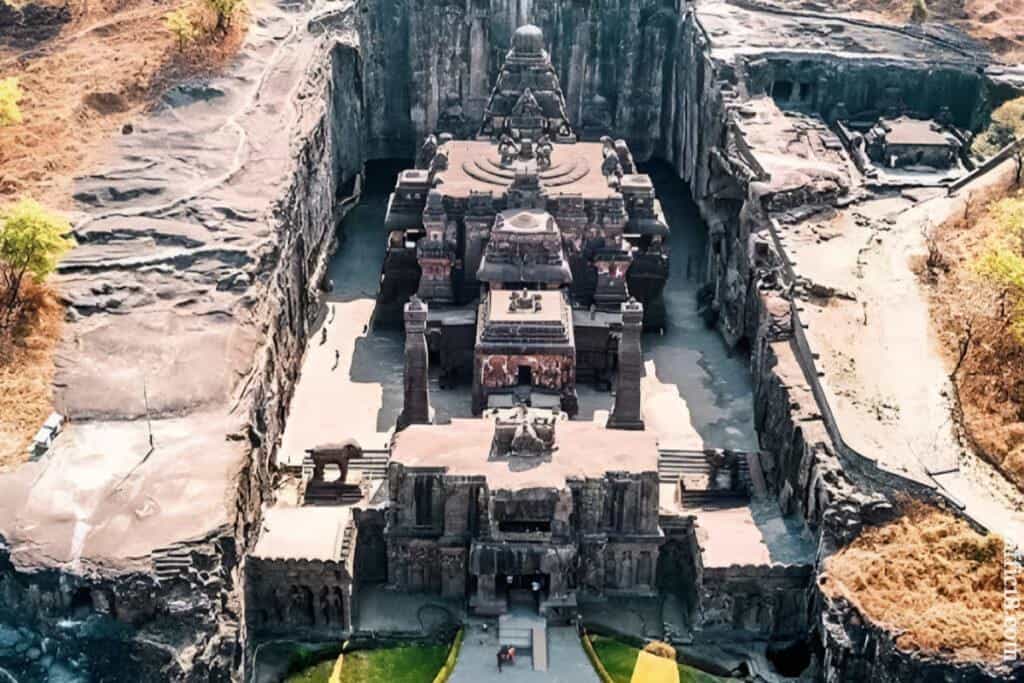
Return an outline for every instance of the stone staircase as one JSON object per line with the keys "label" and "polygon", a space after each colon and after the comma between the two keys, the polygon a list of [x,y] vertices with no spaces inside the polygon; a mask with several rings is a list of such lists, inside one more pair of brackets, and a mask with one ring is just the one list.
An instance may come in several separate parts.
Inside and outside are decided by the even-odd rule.
{"label": "stone staircase", "polygon": [[339,560],[342,564],[346,563],[352,552],[354,552],[355,545],[356,527],[351,517],[347,522],[342,533],[339,555]]}
{"label": "stone staircase", "polygon": [[360,473],[365,474],[367,479],[376,480],[380,480],[386,477],[390,454],[388,450],[364,450],[363,457],[350,460],[348,466],[348,478],[352,481],[356,481]]}
{"label": "stone staircase", "polygon": [[154,574],[160,582],[168,582],[175,579],[187,577],[192,567],[192,552],[186,543],[175,543],[168,546],[153,550],[150,555],[154,570]]}
{"label": "stone staircase", "polygon": [[[703,507],[749,499],[752,488],[748,454],[744,452],[732,451],[709,452],[696,450],[659,449],[659,482],[669,484],[681,483],[680,492],[681,502],[688,507]],[[724,459],[727,463],[717,468],[713,463]]]}
{"label": "stone staircase", "polygon": [[507,614],[499,617],[499,645],[505,645],[512,646],[521,651],[530,650],[533,645],[533,629],[538,619],[529,617],[525,617],[515,614]]}

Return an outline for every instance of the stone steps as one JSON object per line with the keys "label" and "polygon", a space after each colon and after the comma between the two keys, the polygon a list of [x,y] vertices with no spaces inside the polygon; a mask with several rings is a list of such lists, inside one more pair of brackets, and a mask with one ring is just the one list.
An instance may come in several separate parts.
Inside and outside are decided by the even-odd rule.
{"label": "stone steps", "polygon": [[340,553],[339,551],[340,562],[344,564],[350,555],[354,551],[355,541],[355,535],[356,527],[350,518],[343,532]]}
{"label": "stone steps", "polygon": [[502,628],[499,637],[499,645],[506,645],[514,647],[521,650],[528,650],[532,648],[532,628]]}
{"label": "stone steps", "polygon": [[[702,451],[690,451],[671,449],[659,449],[659,460],[658,464],[659,480],[663,483],[676,483],[681,476],[687,478],[687,489],[708,490],[714,489],[714,480],[715,470],[708,461],[708,456]],[[749,491],[751,487],[751,477],[746,453],[736,452],[736,464],[739,481],[744,488]]]}
{"label": "stone steps", "polygon": [[167,581],[188,574],[193,565],[191,551],[188,546],[182,543],[175,544],[154,550],[150,554],[155,576],[162,581]]}
{"label": "stone steps", "polygon": [[724,491],[681,491],[682,505],[687,508],[726,508],[746,503],[750,497],[744,492]]}
{"label": "stone steps", "polygon": [[365,451],[362,458],[350,460],[348,467],[350,480],[355,481],[354,475],[361,473],[365,474],[366,478],[374,480],[384,479],[386,476],[390,455],[388,451],[375,451],[369,452]]}

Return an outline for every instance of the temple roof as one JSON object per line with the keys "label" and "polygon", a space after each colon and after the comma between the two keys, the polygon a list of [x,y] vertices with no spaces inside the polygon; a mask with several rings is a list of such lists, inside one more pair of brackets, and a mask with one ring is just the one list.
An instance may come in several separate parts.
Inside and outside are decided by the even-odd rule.
{"label": "temple roof", "polygon": [[412,425],[396,435],[391,460],[409,467],[445,467],[449,475],[484,476],[492,489],[563,488],[567,477],[603,477],[608,471],[656,472],[658,465],[657,441],[653,433],[644,431],[610,430],[595,422],[565,420],[557,424],[556,450],[549,456],[526,459],[515,457],[489,460],[495,423],[489,419],[456,419],[445,425]]}
{"label": "temple roof", "polygon": [[959,142],[952,135],[944,131],[939,125],[932,121],[916,119],[904,116],[894,119],[884,119],[879,123],[886,129],[885,140],[887,145],[921,146],[926,147],[959,147]]}
{"label": "temple roof", "polygon": [[[301,507],[274,507],[267,510],[263,517],[263,530],[251,556],[263,559],[283,559],[337,561],[341,559],[343,531],[350,518],[352,508],[337,506],[305,506]],[[303,533],[295,533],[300,528]]]}
{"label": "temple roof", "polygon": [[516,30],[513,36],[511,48],[507,54],[485,110],[480,131],[481,136],[495,138],[506,132],[518,131],[535,139],[546,133],[553,138],[565,141],[576,141],[566,113],[565,100],[557,74],[544,47],[544,38],[540,29],[532,25],[524,25]]}
{"label": "temple roof", "polygon": [[[468,198],[473,191],[490,190],[496,198],[503,195],[512,184],[519,166],[536,168],[535,161],[517,162],[511,166],[502,166],[497,147],[489,141],[466,141],[452,140],[442,146],[448,157],[448,167],[437,172],[438,188],[444,196]],[[545,195],[550,197],[566,194],[580,194],[586,199],[607,199],[616,194],[616,190],[609,185],[601,170],[603,159],[601,143],[581,142],[573,144],[554,143],[550,167],[537,171]]]}
{"label": "temple roof", "polygon": [[524,54],[539,54],[544,52],[544,40],[542,30],[538,27],[531,24],[520,26],[515,32],[512,39],[512,48],[515,53]]}

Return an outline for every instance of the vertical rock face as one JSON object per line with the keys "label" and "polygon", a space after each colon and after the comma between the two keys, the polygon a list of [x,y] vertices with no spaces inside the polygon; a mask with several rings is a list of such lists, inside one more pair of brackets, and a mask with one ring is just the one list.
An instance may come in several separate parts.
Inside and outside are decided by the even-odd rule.
{"label": "vertical rock face", "polygon": [[459,4],[438,0],[422,3],[368,3],[360,17],[361,42],[367,73],[365,84],[366,105],[379,114],[368,122],[367,138],[370,156],[407,156],[415,141],[438,129],[464,136],[473,133],[484,111],[488,95],[516,27],[528,23],[536,24],[542,31],[566,97],[569,118],[575,128],[597,134],[611,130],[630,139],[633,152],[641,159],[649,158],[671,122],[664,114],[671,111],[672,56],[681,15],[674,3],[663,0],[598,0],[589,4],[563,0],[477,0]]}
{"label": "vertical rock face", "polygon": [[[295,117],[278,133],[291,143],[285,156],[272,158],[282,179],[268,178],[267,212],[259,215],[268,236],[255,258],[251,315],[262,343],[254,350],[250,376],[237,399],[237,412],[245,416],[245,429],[217,439],[228,444],[244,442],[244,451],[222,480],[229,521],[210,529],[206,538],[187,538],[152,551],[148,557],[120,559],[131,571],[89,561],[44,568],[14,562],[6,540],[0,535],[0,666],[23,680],[56,680],[74,676],[90,680],[228,681],[240,674],[241,648],[246,637],[238,588],[241,557],[258,534],[262,504],[271,487],[271,459],[287,418],[288,403],[319,300],[318,292],[341,211],[338,199],[346,196],[363,163],[360,59],[354,46],[326,40],[307,49],[307,59],[295,67],[298,85],[261,100],[268,109],[293,105]],[[236,184],[226,184],[225,194],[241,186],[252,193],[251,176],[266,170],[258,166],[264,159],[255,154],[238,172]],[[34,648],[42,654],[34,659],[24,654]],[[193,126],[191,119],[180,117],[181,127]],[[257,125],[240,116],[241,126]],[[189,221],[197,213],[188,206]]]}

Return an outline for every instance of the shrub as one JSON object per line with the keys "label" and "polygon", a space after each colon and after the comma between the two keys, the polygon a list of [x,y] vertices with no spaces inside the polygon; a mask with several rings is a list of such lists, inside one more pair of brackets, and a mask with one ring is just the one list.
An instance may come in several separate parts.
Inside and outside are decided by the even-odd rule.
{"label": "shrub", "polygon": [[976,271],[1000,292],[1000,297],[1005,302],[1008,328],[1018,343],[1024,344],[1024,198],[1017,197],[1000,200],[991,208],[991,215],[996,222],[996,231],[975,264]]}
{"label": "shrub", "polygon": [[16,124],[22,122],[22,115],[20,110],[19,103],[23,96],[17,77],[9,77],[4,79],[0,79],[0,127]]}
{"label": "shrub", "polygon": [[1020,97],[1004,103],[992,112],[990,126],[977,136],[974,146],[975,151],[985,156],[990,156],[1016,140],[1024,138],[1024,97]]}
{"label": "shrub", "polygon": [[204,0],[207,6],[214,13],[216,20],[215,30],[224,34],[230,28],[232,21],[237,14],[244,6],[246,0]]}
{"label": "shrub", "polygon": [[179,51],[184,51],[185,47],[195,41],[199,35],[199,29],[194,21],[191,13],[188,7],[183,7],[175,11],[168,13],[164,18],[165,27],[177,38]]}
{"label": "shrub", "polygon": [[74,242],[66,236],[70,229],[68,221],[59,215],[49,212],[31,199],[24,199],[0,212],[0,284],[3,288],[2,301],[4,319],[18,306],[21,286],[26,276],[30,276],[37,282],[43,281],[56,267],[62,255],[73,246]]}
{"label": "shrub", "polygon": [[920,24],[925,22],[928,18],[929,12],[925,0],[913,0],[910,18],[911,23]]}

